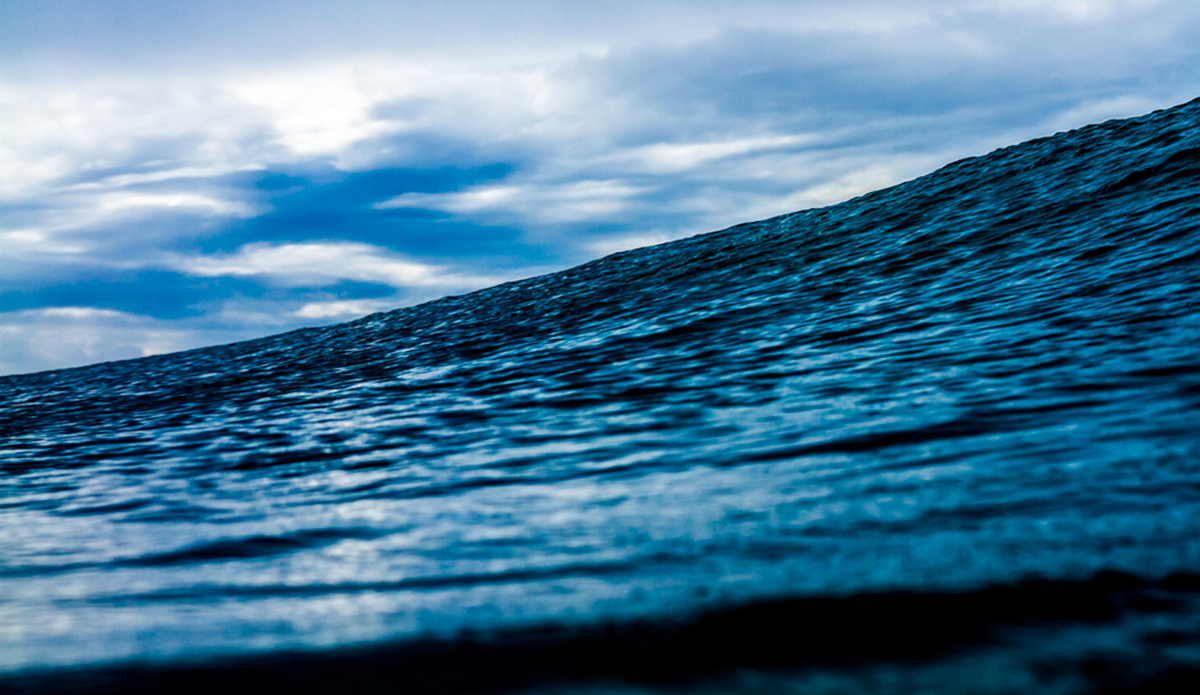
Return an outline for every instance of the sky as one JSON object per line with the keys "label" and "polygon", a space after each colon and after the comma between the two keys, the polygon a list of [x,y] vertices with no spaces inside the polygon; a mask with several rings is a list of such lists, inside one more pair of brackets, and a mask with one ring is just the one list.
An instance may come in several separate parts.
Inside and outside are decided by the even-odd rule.
{"label": "sky", "polygon": [[405,0],[262,0],[0,0],[0,375],[61,368],[230,342],[336,322],[569,267],[608,254],[846,199],[919,176],[954,160],[1109,118],[1133,116],[1200,97],[1200,4],[1192,0],[863,0],[756,2]]}

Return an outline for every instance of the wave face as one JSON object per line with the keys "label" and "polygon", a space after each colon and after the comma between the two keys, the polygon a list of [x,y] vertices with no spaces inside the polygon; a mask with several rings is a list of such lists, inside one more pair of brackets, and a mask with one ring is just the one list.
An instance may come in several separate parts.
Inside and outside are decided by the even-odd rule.
{"label": "wave face", "polygon": [[[547,673],[598,693],[737,676],[736,692],[886,692],[995,672],[1020,693],[1034,687],[1091,688],[1120,683],[1180,683],[1200,662],[1200,499],[1200,100],[1149,116],[1092,126],[957,162],[923,178],[850,201],[605,258],[573,269],[329,327],[190,352],[0,379],[0,668],[11,687],[75,687],[103,671],[119,688],[222,673],[229,663],[269,680],[301,663],[403,664],[386,676],[412,687],[482,667],[509,680],[481,677],[458,688],[537,685]],[[1069,673],[1036,664],[1051,658],[1083,665]],[[1082,595],[1095,600],[1075,611],[1061,608]]]}

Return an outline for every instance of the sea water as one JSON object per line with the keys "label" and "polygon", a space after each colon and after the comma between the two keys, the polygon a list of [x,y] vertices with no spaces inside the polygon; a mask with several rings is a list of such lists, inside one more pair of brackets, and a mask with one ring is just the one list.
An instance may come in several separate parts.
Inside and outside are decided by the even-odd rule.
{"label": "sea water", "polygon": [[926,692],[1140,692],[1200,681],[1200,277],[1200,101],[1144,117],[1087,127],[954,163],[928,176],[846,202],[612,256],[569,270],[332,326],[189,352],[0,379],[0,689],[177,690],[190,684],[299,691],[495,692],[530,688],[547,692]]}

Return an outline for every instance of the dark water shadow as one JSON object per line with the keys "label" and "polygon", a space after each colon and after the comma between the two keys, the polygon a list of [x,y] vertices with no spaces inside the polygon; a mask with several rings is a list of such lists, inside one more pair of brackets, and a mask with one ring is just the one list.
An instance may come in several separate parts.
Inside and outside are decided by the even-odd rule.
{"label": "dark water shadow", "polygon": [[[1102,629],[1138,616],[1169,617],[1190,615],[1200,597],[1200,575],[1176,574],[1154,582],[1120,572],[1101,572],[1084,581],[1034,579],[967,592],[896,592],[782,599],[714,609],[685,619],[651,619],[578,627],[551,625],[331,650],[230,657],[161,665],[135,663],[28,672],[0,680],[0,693],[321,693],[498,694],[548,687],[559,692],[596,685],[687,692],[735,673],[792,671],[812,668],[851,671],[888,663],[913,668],[973,652],[1003,647],[1055,629]],[[1136,655],[1081,652],[1079,657],[1039,666],[1046,678],[1069,678],[1084,685],[1084,692],[1109,695],[1140,693],[1195,693],[1200,685],[1200,663],[1183,660],[1151,664]],[[1200,645],[1200,630],[1158,630],[1142,637],[1148,647]]]}

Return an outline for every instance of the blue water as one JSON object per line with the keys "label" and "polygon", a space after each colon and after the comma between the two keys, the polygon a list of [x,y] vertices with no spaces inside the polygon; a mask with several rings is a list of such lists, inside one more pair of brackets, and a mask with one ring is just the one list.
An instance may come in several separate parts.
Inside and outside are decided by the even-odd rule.
{"label": "blue water", "polygon": [[193,683],[274,683],[281,673],[368,673],[393,687],[438,691],[639,692],[715,687],[721,692],[967,692],[1118,692],[1200,682],[1200,205],[1200,100],[1171,110],[1072,131],[957,162],[923,178],[846,202],[611,256],[576,268],[333,326],[190,352],[0,379],[0,686],[51,690]]}

